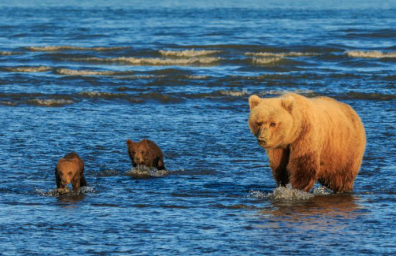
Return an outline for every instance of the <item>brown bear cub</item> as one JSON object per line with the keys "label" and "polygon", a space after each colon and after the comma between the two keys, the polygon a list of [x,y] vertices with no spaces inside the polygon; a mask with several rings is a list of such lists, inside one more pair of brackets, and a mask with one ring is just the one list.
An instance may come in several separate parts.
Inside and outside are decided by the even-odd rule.
{"label": "brown bear cub", "polygon": [[127,143],[128,151],[133,167],[135,168],[141,165],[148,167],[154,167],[160,170],[166,170],[163,159],[163,154],[161,150],[153,141],[145,139],[139,142],[134,142],[128,139],[126,142]]}
{"label": "brown bear cub", "polygon": [[68,154],[59,160],[57,165],[55,169],[56,183],[58,189],[63,189],[70,183],[72,182],[73,190],[78,192],[81,186],[87,186],[87,184],[84,175],[84,164],[83,160],[79,157],[77,153],[73,152]]}

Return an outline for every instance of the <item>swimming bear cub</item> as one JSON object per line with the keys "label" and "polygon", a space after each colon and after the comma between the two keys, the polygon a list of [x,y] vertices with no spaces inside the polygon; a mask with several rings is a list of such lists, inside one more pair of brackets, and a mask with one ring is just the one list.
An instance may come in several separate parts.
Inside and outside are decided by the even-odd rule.
{"label": "swimming bear cub", "polygon": [[68,154],[59,160],[57,165],[55,169],[56,184],[58,189],[63,189],[70,183],[72,183],[73,189],[75,191],[79,191],[80,187],[87,185],[84,175],[84,164],[83,160],[79,157],[77,153],[73,152]]}
{"label": "swimming bear cub", "polygon": [[161,150],[153,141],[145,139],[139,142],[134,142],[128,139],[126,142],[128,149],[128,153],[130,157],[132,164],[133,168],[143,165],[147,167],[155,167],[159,170],[166,170],[163,159],[163,154]]}

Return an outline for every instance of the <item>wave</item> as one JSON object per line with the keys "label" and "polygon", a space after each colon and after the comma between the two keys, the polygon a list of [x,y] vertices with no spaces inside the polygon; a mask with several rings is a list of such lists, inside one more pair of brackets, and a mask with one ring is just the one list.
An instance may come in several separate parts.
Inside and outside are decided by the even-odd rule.
{"label": "wave", "polygon": [[[77,76],[105,76],[116,75],[121,73],[123,72],[105,71],[101,71],[83,70],[75,70],[67,69],[61,68],[63,69],[57,69],[55,72],[60,75]],[[129,70],[128,73],[131,73]]]}
{"label": "wave", "polygon": [[295,90],[268,90],[257,94],[262,95],[282,95],[290,93],[302,94],[303,95],[315,96],[315,92],[312,90],[308,90],[299,89]]}
{"label": "wave", "polygon": [[396,58],[396,52],[390,52],[372,51],[348,51],[344,53],[346,56],[356,58]]}
{"label": "wave", "polygon": [[26,50],[40,52],[48,52],[67,51],[73,50],[78,51],[109,51],[127,49],[132,47],[87,47],[67,46],[32,46],[30,47],[25,47]]}
{"label": "wave", "polygon": [[16,54],[17,53],[6,51],[0,51],[0,56],[7,56]]}
{"label": "wave", "polygon": [[247,90],[239,91],[228,91],[223,90],[219,91],[219,94],[224,96],[241,97],[249,95],[249,92]]}
{"label": "wave", "polygon": [[190,49],[192,50],[176,51],[168,51],[160,50],[161,55],[167,56],[180,57],[194,57],[211,55],[215,54],[220,52],[221,51],[213,50],[198,50]]}
{"label": "wave", "polygon": [[396,99],[396,95],[394,94],[390,94],[372,93],[366,93],[354,92],[350,92],[345,95],[344,94],[339,97],[339,98],[346,99],[366,100],[370,100],[387,101],[394,100]]}
{"label": "wave", "polygon": [[185,76],[187,79],[196,80],[205,80],[209,78],[208,76],[204,75],[189,75]]}
{"label": "wave", "polygon": [[91,57],[87,58],[75,58],[71,59],[72,61],[85,62],[113,63],[118,63],[132,65],[144,65],[153,66],[182,65],[212,65],[220,61],[222,58],[210,57],[200,58],[178,59],[170,59],[148,58],[122,57],[112,58],[106,58]]}
{"label": "wave", "polygon": [[33,105],[42,106],[54,107],[58,106],[62,106],[72,104],[75,102],[73,100],[61,99],[31,99],[26,102],[29,103]]}
{"label": "wave", "polygon": [[318,53],[300,52],[290,52],[282,53],[264,52],[259,52],[255,53],[251,52],[247,52],[244,54],[248,56],[263,57],[278,57],[282,58],[287,57],[291,57],[310,56],[315,56],[319,55]]}
{"label": "wave", "polygon": [[52,68],[47,66],[19,66],[15,67],[5,67],[2,69],[11,72],[32,72],[30,73],[39,72],[46,72],[52,70]]}
{"label": "wave", "polygon": [[273,57],[271,58],[252,58],[252,60],[253,64],[258,65],[272,65],[283,60],[283,58],[279,57]]}

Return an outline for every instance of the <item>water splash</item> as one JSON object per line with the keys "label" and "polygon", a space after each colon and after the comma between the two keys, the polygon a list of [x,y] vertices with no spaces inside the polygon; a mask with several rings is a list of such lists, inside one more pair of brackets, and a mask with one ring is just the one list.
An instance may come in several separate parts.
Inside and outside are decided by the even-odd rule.
{"label": "water splash", "polygon": [[258,191],[251,191],[249,194],[250,197],[261,199],[283,200],[287,201],[306,200],[313,198],[314,196],[321,195],[327,195],[332,193],[332,191],[324,187],[320,186],[316,188],[315,187],[311,193],[302,191],[302,190],[292,188],[292,184],[287,184],[286,187],[280,186],[282,187],[278,187],[271,193],[265,193]]}
{"label": "water splash", "polygon": [[157,170],[157,168],[144,166],[139,164],[137,168],[134,167],[132,170],[126,172],[127,175],[137,178],[157,177],[164,177],[168,175],[169,173],[168,171],[164,170]]}
{"label": "water splash", "polygon": [[71,187],[59,188],[52,189],[48,191],[47,191],[40,189],[35,188],[35,193],[39,194],[43,196],[49,196],[53,197],[64,196],[71,196],[69,197],[76,196],[82,194],[90,193],[94,193],[96,192],[94,187],[88,186],[84,186],[80,188],[80,191],[75,191],[70,188]]}

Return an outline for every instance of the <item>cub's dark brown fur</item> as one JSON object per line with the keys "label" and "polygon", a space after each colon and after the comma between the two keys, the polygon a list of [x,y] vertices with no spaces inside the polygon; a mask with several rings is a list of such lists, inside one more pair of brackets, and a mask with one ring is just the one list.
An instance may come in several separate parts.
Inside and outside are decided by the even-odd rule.
{"label": "cub's dark brown fur", "polygon": [[59,160],[57,165],[55,169],[55,172],[57,188],[63,188],[72,182],[73,190],[78,191],[81,186],[87,186],[87,184],[84,175],[84,164],[83,160],[79,157],[77,153],[73,152],[68,154]]}
{"label": "cub's dark brown fur", "polygon": [[128,139],[126,142],[128,149],[128,153],[132,162],[133,167],[137,167],[139,165],[143,165],[149,167],[155,167],[159,170],[166,170],[163,159],[163,154],[161,150],[153,141],[145,139],[139,142],[134,142]]}

